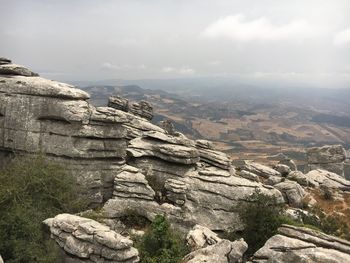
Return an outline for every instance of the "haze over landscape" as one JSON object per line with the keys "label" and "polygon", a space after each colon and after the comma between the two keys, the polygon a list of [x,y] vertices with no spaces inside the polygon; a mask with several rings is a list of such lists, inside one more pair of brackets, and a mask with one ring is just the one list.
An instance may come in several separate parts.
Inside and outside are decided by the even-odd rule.
{"label": "haze over landscape", "polygon": [[0,51],[22,64],[29,65],[32,69],[49,78],[68,81],[119,79],[164,79],[218,77],[228,78],[242,83],[262,86],[271,85],[281,87],[289,86],[316,87],[347,87],[350,80],[350,32],[349,1],[339,0],[277,1],[273,0],[249,1],[172,0],[128,1],[118,0],[96,1],[86,0],[68,1],[2,0],[0,12],[0,34],[1,42]]}

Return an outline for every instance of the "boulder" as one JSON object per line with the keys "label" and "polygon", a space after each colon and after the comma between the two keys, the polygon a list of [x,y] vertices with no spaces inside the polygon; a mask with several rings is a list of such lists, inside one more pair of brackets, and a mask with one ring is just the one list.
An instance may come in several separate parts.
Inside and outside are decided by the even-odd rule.
{"label": "boulder", "polygon": [[328,171],[336,173],[344,177],[344,162],[346,159],[346,152],[342,145],[327,145],[322,147],[315,147],[307,149],[307,154],[308,170],[320,169],[324,169]]}
{"label": "boulder", "polygon": [[290,167],[286,165],[282,164],[278,164],[273,168],[277,171],[284,177],[285,177],[292,171]]}
{"label": "boulder", "polygon": [[342,239],[327,235],[321,232],[302,227],[297,227],[286,225],[284,225],[278,229],[278,234],[272,237],[266,242],[264,246],[255,253],[251,261],[258,263],[269,262],[284,263],[305,262],[326,262],[343,263],[350,262],[350,242]]}
{"label": "boulder", "polygon": [[286,203],[290,205],[291,207],[302,208],[303,206],[303,200],[305,195],[305,191],[303,189],[297,182],[286,180],[286,181],[275,184],[274,187],[280,191],[282,193]]}
{"label": "boulder", "polygon": [[289,167],[291,171],[297,171],[297,166],[294,161],[288,158],[286,158],[281,160],[280,160],[278,164],[280,164],[285,165]]}
{"label": "boulder", "polygon": [[200,225],[195,225],[192,230],[189,231],[186,238],[187,244],[191,250],[192,251],[193,251],[209,246],[213,245],[222,240],[218,236],[218,235],[209,229]]}
{"label": "boulder", "polygon": [[133,246],[133,242],[128,238],[120,235],[108,227],[90,219],[68,214],[60,214],[55,217],[45,220],[44,223],[50,228],[51,236],[62,249],[65,253],[64,257],[68,260],[77,259],[88,263],[99,262],[106,262],[110,261],[119,262],[128,262],[130,263],[139,262],[138,251]]}

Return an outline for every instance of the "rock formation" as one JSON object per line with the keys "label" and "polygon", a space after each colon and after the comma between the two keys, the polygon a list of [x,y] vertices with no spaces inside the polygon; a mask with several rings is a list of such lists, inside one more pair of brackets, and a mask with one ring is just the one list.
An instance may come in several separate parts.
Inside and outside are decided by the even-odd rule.
{"label": "rock formation", "polygon": [[342,145],[333,145],[332,146],[328,146],[309,148],[307,152],[308,171],[316,169],[323,169],[340,175],[344,177],[344,163],[346,160],[346,152]]}
{"label": "rock formation", "polygon": [[112,230],[108,227],[93,220],[77,216],[66,214],[61,214],[46,220],[43,222],[50,228],[51,236],[64,251],[64,262],[83,262],[90,263],[117,262],[134,263],[139,262],[138,251],[133,246],[133,242],[128,238],[124,237]]}
{"label": "rock formation", "polygon": [[243,262],[243,255],[248,247],[247,243],[242,239],[231,242],[227,240],[219,238],[216,234],[207,228],[197,225],[188,233],[186,240],[192,252],[184,257],[183,262],[192,263],[210,262],[231,263],[236,263]]}
{"label": "rock formation", "polygon": [[306,262],[326,262],[343,263],[350,262],[350,242],[342,239],[327,235],[317,231],[306,228],[284,225],[278,229],[279,234],[272,237],[266,242],[264,246],[255,253],[252,262],[258,263],[269,262],[283,263]]}

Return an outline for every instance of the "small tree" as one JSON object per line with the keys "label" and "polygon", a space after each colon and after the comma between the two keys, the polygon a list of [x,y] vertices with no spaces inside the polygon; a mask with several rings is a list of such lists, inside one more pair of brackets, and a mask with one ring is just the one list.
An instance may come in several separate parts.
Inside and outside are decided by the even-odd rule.
{"label": "small tree", "polygon": [[16,157],[4,170],[0,171],[0,252],[6,263],[18,263],[35,262],[46,263],[57,262],[57,256],[54,243],[50,239],[48,234],[43,231],[42,221],[63,212],[76,212],[85,206],[79,199],[77,185],[75,178],[68,173],[59,165],[46,159],[42,156]]}
{"label": "small tree", "polygon": [[169,223],[164,216],[157,215],[148,230],[142,238],[136,242],[136,246],[139,251],[142,263],[175,263],[180,262],[183,257],[187,252],[187,250],[184,239],[177,233],[172,230]]}

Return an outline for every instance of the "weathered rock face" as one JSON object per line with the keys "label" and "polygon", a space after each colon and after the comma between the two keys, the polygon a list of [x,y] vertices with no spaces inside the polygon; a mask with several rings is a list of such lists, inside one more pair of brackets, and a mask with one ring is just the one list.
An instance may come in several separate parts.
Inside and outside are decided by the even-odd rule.
{"label": "weathered rock face", "polygon": [[149,103],[145,101],[135,102],[129,102],[129,100],[118,96],[113,96],[109,98],[108,106],[113,108],[127,112],[129,112],[133,114],[144,118],[150,121],[153,117],[153,107]]}
{"label": "weathered rock face", "polygon": [[311,181],[314,185],[319,187],[322,188],[326,188],[330,190],[334,190],[350,192],[350,181],[347,180],[337,174],[324,170],[318,169],[317,170],[313,170],[306,174],[307,179]]}
{"label": "weathered rock face", "polygon": [[0,152],[44,153],[53,159],[62,163],[78,177],[80,182],[88,189],[86,193],[91,203],[99,203],[110,197],[115,172],[125,161],[127,143],[126,136],[126,128],[122,125],[129,121],[125,113],[109,108],[95,108],[86,101],[90,96],[86,93],[69,85],[36,77],[12,76],[0,75]]}
{"label": "weathered rock face", "polygon": [[72,215],[66,214],[61,214],[46,220],[43,222],[50,227],[51,236],[65,252],[65,254],[63,258],[64,262],[80,262],[80,261],[89,263],[118,262],[123,262],[130,263],[139,262],[138,251],[133,246],[133,242],[128,238],[124,237],[112,230],[108,227],[93,220]]}
{"label": "weathered rock face", "polygon": [[183,262],[194,263],[210,262],[227,263],[238,263],[243,261],[243,255],[248,247],[247,243],[242,239],[231,242],[227,240],[219,238],[215,233],[204,227],[197,224],[188,234],[186,239],[192,252],[184,257]]}
{"label": "weathered rock face", "polygon": [[[145,167],[138,166],[140,172],[145,174],[149,184],[156,192],[163,196],[163,198],[151,200],[145,198],[141,199],[130,196],[126,197],[116,193],[116,189],[121,188],[116,185],[114,195],[119,197],[108,200],[104,206],[104,210],[107,217],[114,218],[121,217],[131,210],[136,212],[152,221],[156,214],[166,214],[170,221],[181,226],[191,226],[196,224],[200,224],[214,230],[221,230],[230,228],[241,229],[243,226],[238,217],[236,210],[248,197],[258,189],[263,193],[276,196],[280,203],[284,201],[281,192],[274,188],[262,185],[261,183],[253,182],[243,178],[231,175],[227,170],[219,170],[219,173],[215,173],[216,167],[211,174],[207,169],[205,174],[201,174],[201,168],[188,169],[188,171],[183,174],[168,173],[168,174],[154,172],[151,163],[147,160]],[[129,191],[123,189],[123,193],[133,191],[131,188]],[[162,167],[168,164],[162,161]],[[135,186],[129,183],[129,187],[135,187]]]}
{"label": "weathered rock face", "polygon": [[277,176],[281,177],[281,173],[278,171],[267,166],[251,161],[240,161],[239,163],[237,162],[236,164],[240,170],[249,172],[257,175],[263,178],[267,178],[266,179],[272,176]]}
{"label": "weathered rock face", "polygon": [[[0,71],[0,149],[1,159],[0,166],[4,165],[14,152],[21,153],[44,153],[50,158],[61,163],[77,177],[79,182],[84,186],[86,195],[91,204],[100,204],[112,196],[115,175],[126,162],[126,151],[128,140],[142,136],[143,132],[150,131],[164,132],[164,130],[145,119],[129,113],[109,107],[95,107],[88,103],[89,94],[70,85],[41,78],[26,68],[13,65],[10,60],[1,57],[0,66],[4,70]],[[9,68],[14,69],[9,73]]]}
{"label": "weathered rock face", "polygon": [[346,159],[346,152],[344,148],[340,145],[331,145],[333,146],[328,146],[309,148],[307,151],[308,170],[323,169],[338,174],[344,177],[344,162]]}
{"label": "weathered rock face", "polygon": [[255,253],[252,262],[262,263],[263,262],[290,263],[299,262],[326,262],[343,263],[350,262],[350,242],[342,239],[327,235],[317,231],[306,228],[284,225],[278,229],[279,234],[274,236],[267,241],[264,246]]}
{"label": "weathered rock face", "polygon": [[218,243],[221,240],[216,233],[215,233],[209,229],[200,225],[195,225],[192,230],[191,229],[187,235],[186,239],[188,247],[193,251]]}
{"label": "weathered rock face", "polygon": [[305,195],[305,193],[303,189],[297,182],[287,180],[274,185],[275,188],[282,192],[284,198],[286,203],[290,205],[292,207],[301,208],[303,205],[303,199]]}

